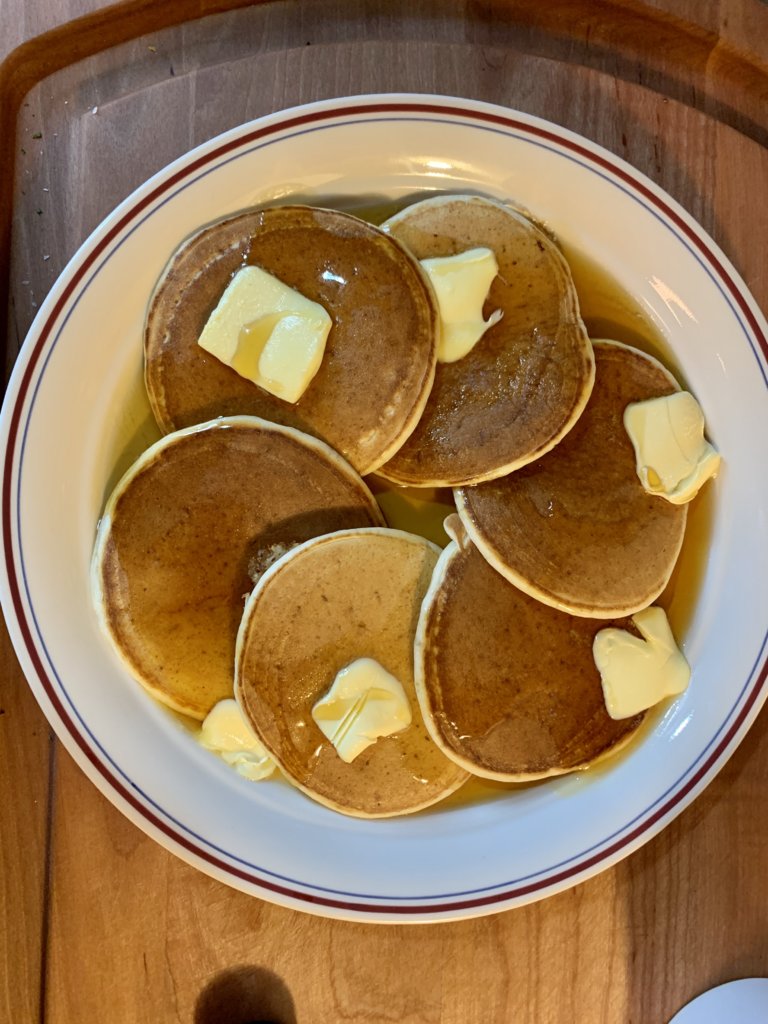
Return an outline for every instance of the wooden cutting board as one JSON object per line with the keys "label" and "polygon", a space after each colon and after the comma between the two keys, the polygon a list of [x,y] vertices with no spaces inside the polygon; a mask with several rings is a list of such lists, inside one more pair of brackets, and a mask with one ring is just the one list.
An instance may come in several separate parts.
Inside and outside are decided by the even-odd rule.
{"label": "wooden cutting board", "polygon": [[[765,714],[706,793],[661,835],[620,865],[558,897],[489,918],[438,926],[374,926],[328,921],[282,909],[232,891],[176,860],[121,816],[94,788],[53,738],[23,680],[4,629],[0,635],[0,767],[2,902],[0,1020],[70,1022],[109,1018],[138,1023],[244,1024],[245,1020],[379,1022],[651,1024],[666,1021],[693,995],[721,981],[768,972],[768,729]],[[80,242],[133,187],[190,147],[234,125],[269,111],[323,97],[381,91],[437,92],[492,101],[545,117],[578,131],[630,161],[680,201],[726,251],[765,311],[768,304],[768,9],[762,2],[564,2],[281,2],[256,4],[131,2],[100,10],[92,0],[6,1],[0,12],[0,88],[0,273],[7,275],[8,327],[5,364],[11,365],[39,303]]]}

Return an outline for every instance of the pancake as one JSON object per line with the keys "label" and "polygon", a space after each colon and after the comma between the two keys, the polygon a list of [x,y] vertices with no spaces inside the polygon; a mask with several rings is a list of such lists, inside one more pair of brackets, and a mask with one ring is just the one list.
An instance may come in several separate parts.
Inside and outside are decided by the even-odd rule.
{"label": "pancake", "polygon": [[470,536],[491,564],[511,582],[542,602],[570,613],[600,618],[629,615],[650,605],[660,594],[670,578],[683,541],[687,511],[645,491],[636,474],[634,450],[622,422],[627,404],[669,394],[680,389],[671,374],[656,360],[638,350],[611,341],[594,343],[597,370],[594,390],[582,417],[564,440],[542,459],[504,478],[455,491],[457,509]]}
{"label": "pancake", "polygon": [[250,416],[222,419],[168,435],[147,450],[126,473],[110,497],[98,527],[91,574],[93,598],[103,629],[134,676],[157,699],[179,712],[201,720],[218,700],[232,696],[236,636],[246,598],[258,577],[281,553],[308,538],[338,529],[381,524],[382,519],[374,498],[354,471],[328,445],[300,433]]}
{"label": "pancake", "polygon": [[382,226],[420,259],[454,255],[478,246],[493,249],[499,269],[482,312],[486,320],[496,308],[504,312],[500,322],[489,328],[467,355],[453,363],[438,363],[431,395],[415,431],[379,472],[397,484],[423,486],[459,486],[499,477],[529,463],[549,450],[574,426],[593,387],[594,366],[590,341],[579,314],[578,301],[568,265],[550,237],[518,211],[499,203],[471,195],[430,198],[405,209]]}
{"label": "pancake", "polygon": [[[373,818],[409,813],[432,804],[450,794],[468,778],[465,772],[442,754],[429,737],[420,714],[413,683],[413,641],[422,600],[440,551],[423,538],[390,529],[355,530],[309,541],[279,560],[266,572],[248,601],[237,642],[236,696],[256,733],[283,771],[301,790],[318,802],[350,815]],[[359,658],[373,658],[400,681],[410,700],[413,720],[404,730],[378,739],[350,763],[344,762],[310,716],[313,706],[330,688],[338,672]]]}
{"label": "pancake", "polygon": [[[607,625],[605,621],[573,617],[535,601],[497,574],[469,540],[457,520],[449,529],[456,538],[442,553],[423,607],[417,631],[415,665],[416,689],[424,718],[437,745],[455,762],[478,776],[502,781],[521,782],[562,774],[585,767],[621,749],[643,721],[643,714],[617,722],[606,712],[600,678],[592,653],[593,636]],[[627,620],[617,620],[614,625],[632,629]]]}
{"label": "pancake", "polygon": [[[373,470],[395,452],[419,419],[432,384],[436,354],[437,311],[431,290],[415,260],[384,232],[346,213],[300,206],[287,206],[246,212],[205,228],[185,243],[170,261],[151,298],[145,329],[145,383],[157,422],[165,432],[223,415],[252,414],[305,431],[328,442],[363,475]],[[199,347],[196,341],[234,273],[245,264],[256,264],[328,311],[333,322],[319,371],[296,404],[283,401],[244,378]]]}

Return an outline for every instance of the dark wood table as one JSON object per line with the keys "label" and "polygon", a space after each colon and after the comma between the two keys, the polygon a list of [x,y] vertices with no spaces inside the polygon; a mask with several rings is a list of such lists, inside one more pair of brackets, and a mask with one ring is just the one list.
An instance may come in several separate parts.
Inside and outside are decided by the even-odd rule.
{"label": "dark wood table", "polygon": [[[132,825],[90,784],[56,740],[27,688],[4,628],[0,632],[0,853],[2,906],[0,1020],[23,1024],[108,1020],[136,1024],[241,1024],[246,1020],[492,1024],[661,1024],[696,994],[723,981],[768,973],[768,721],[763,713],[732,760],[700,798],[658,837],[613,869],[549,900],[487,918],[445,925],[383,927],[332,921],[289,911],[228,889],[176,859]],[[5,0],[0,12],[0,273],[8,306],[7,366],[11,365],[37,307],[82,238],[137,184],[190,146],[258,114],[312,99],[368,91],[432,91],[490,100],[552,119],[590,137],[633,163],[681,202],[727,252],[765,311],[768,307],[768,8],[761,0],[555,0],[551,3],[399,0],[274,3],[130,2],[105,8],[96,0]]]}

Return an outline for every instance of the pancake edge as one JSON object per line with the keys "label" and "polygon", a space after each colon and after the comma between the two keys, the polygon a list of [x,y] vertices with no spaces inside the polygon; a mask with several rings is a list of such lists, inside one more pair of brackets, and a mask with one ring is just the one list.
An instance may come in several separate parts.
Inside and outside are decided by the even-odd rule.
{"label": "pancake edge", "polygon": [[[641,601],[621,606],[597,606],[580,603],[569,603],[548,591],[537,586],[531,581],[507,566],[488,533],[481,530],[475,521],[462,488],[454,488],[453,492],[457,511],[464,527],[474,544],[489,564],[507,580],[530,597],[544,604],[577,617],[609,619],[629,616],[650,606],[663,592],[672,577],[684,542],[687,523],[688,504],[683,506],[683,526],[678,544],[668,572],[664,578],[662,584]],[[593,339],[593,346],[621,348],[641,356],[663,372],[678,392],[682,387],[672,373],[655,357],[637,348],[624,343],[607,339]]]}
{"label": "pancake edge", "polygon": [[[346,806],[321,795],[296,780],[284,767],[282,761],[265,741],[249,714],[242,692],[241,667],[244,652],[245,638],[253,611],[262,591],[281,570],[294,558],[299,557],[311,547],[346,537],[364,535],[394,536],[425,547],[441,555],[441,549],[435,544],[419,535],[385,527],[364,527],[338,531],[312,538],[293,548],[274,562],[258,580],[246,602],[237,636],[235,657],[234,688],[235,698],[242,713],[252,729],[277,765],[281,773],[290,784],[316,803],[347,816],[365,820],[401,817],[435,806],[453,794],[468,781],[469,773],[458,779],[455,784],[445,790],[437,797],[404,810],[390,811],[382,813],[370,813]],[[424,718],[425,726],[430,735],[429,724]],[[423,716],[417,692],[417,703]]]}

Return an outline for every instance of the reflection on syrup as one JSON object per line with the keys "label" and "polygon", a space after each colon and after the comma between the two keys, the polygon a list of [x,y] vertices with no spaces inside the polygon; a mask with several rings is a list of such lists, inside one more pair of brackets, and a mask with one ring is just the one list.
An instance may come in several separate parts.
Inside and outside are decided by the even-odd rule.
{"label": "reflection on syrup", "polygon": [[637,348],[658,359],[672,372],[680,384],[685,388],[685,378],[669,344],[647,311],[638,301],[623,290],[609,272],[580,251],[565,247],[564,252],[572,273],[579,299],[581,315],[591,338],[602,338],[619,341]]}
{"label": "reflection on syrup", "polygon": [[679,644],[684,641],[693,619],[697,600],[702,588],[707,565],[708,553],[711,547],[715,502],[713,485],[710,481],[688,506],[688,515],[682,550],[668,585],[656,603],[665,608],[674,634]]}
{"label": "reflection on syrup", "polygon": [[475,776],[471,777],[454,793],[437,804],[432,810],[439,811],[444,810],[453,810],[506,798],[512,790],[524,788],[530,788],[542,783],[535,782],[516,784],[505,783],[482,778]]}
{"label": "reflection on syrup", "polygon": [[431,488],[397,487],[375,474],[366,478],[366,482],[374,495],[390,528],[404,531],[422,536],[441,547],[445,547],[449,540],[443,528],[445,518],[456,511],[451,488]]}

